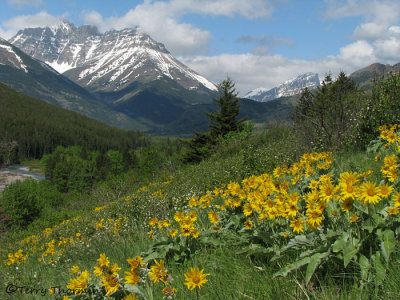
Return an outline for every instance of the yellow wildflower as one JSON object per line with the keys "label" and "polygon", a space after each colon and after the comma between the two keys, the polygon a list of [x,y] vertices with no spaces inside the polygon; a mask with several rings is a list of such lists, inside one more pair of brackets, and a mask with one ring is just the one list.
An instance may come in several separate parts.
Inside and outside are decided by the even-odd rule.
{"label": "yellow wildflower", "polygon": [[190,268],[190,269],[185,275],[184,273],[185,279],[185,284],[189,290],[192,290],[196,288],[202,288],[202,287],[208,280],[204,278],[208,276],[211,274],[205,274],[203,273],[204,269],[200,271],[198,267],[194,268]]}

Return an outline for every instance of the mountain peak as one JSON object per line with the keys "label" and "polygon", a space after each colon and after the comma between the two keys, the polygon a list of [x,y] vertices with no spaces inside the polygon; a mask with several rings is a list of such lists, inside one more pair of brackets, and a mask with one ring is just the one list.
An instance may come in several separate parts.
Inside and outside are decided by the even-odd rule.
{"label": "mountain peak", "polygon": [[301,93],[304,88],[313,89],[320,85],[318,74],[309,72],[310,73],[305,73],[293,78],[289,79],[277,87],[270,89],[262,88],[258,88],[249,92],[245,95],[245,99],[246,98],[261,102],[265,102],[273,100],[278,98],[292,96]]}
{"label": "mountain peak", "polygon": [[55,36],[59,30],[60,30],[67,33],[76,29],[75,25],[67,20],[63,18],[60,18],[58,22],[55,24],[48,27],[52,31]]}
{"label": "mountain peak", "polygon": [[46,28],[24,29],[9,41],[29,55],[46,63],[56,70],[80,85],[88,88],[92,91],[117,91],[126,89],[133,84],[143,83],[166,79],[175,81],[185,89],[202,92],[217,91],[215,85],[174,58],[164,45],[154,40],[140,28],[127,28],[120,30],[113,29],[100,34],[95,26],[85,25],[77,27],[66,19],[61,19],[58,24]]}

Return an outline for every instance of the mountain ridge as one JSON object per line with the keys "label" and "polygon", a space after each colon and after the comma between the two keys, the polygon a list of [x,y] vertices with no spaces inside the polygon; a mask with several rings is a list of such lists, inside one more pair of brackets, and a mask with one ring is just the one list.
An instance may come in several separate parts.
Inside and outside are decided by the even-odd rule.
{"label": "mountain ridge", "polygon": [[101,121],[112,126],[128,129],[146,129],[146,127],[125,115],[112,110],[85,89],[42,62],[29,56],[14,46],[3,39],[0,42],[0,81],[19,92],[29,96],[37,98],[59,107],[75,111]]}
{"label": "mountain ridge", "polygon": [[304,88],[314,89],[320,85],[318,74],[309,72],[300,75],[294,78],[288,80],[278,86],[271,89],[262,88],[258,88],[251,91],[247,93],[244,97],[255,101],[262,102],[266,102],[283,97],[288,97],[296,95],[301,93]]}
{"label": "mountain ridge", "polygon": [[37,28],[29,28],[21,30],[9,41],[32,57],[43,61],[78,84],[93,92],[102,91],[120,91],[136,81],[145,82],[159,79],[164,76],[171,78],[180,84],[183,88],[193,90],[205,90],[217,91],[215,85],[174,58],[162,43],[157,42],[148,35],[138,28],[128,28],[121,30],[110,30],[100,34],[95,26],[85,25],[77,27],[64,19],[59,25],[51,27]]}

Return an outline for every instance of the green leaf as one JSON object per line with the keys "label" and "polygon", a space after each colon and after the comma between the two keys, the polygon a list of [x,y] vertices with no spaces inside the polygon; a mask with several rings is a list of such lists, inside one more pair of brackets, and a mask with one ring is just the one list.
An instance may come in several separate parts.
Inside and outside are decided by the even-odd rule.
{"label": "green leaf", "polygon": [[274,274],[273,277],[274,278],[278,276],[282,276],[284,277],[289,273],[309,263],[311,259],[310,257],[306,257],[306,258],[299,260],[283,268],[279,271]]}
{"label": "green leaf", "polygon": [[361,271],[361,276],[362,280],[366,281],[368,278],[368,274],[371,267],[371,265],[368,259],[363,255],[361,255],[359,259],[359,264]]}
{"label": "green leaf", "polygon": [[146,256],[143,257],[144,261],[150,261],[157,258],[161,257],[161,255],[156,251],[154,251],[152,252]]}
{"label": "green leaf", "polygon": [[383,234],[380,246],[381,246],[381,251],[384,258],[387,264],[389,263],[389,259],[391,254],[395,249],[396,243],[393,231],[389,230],[385,230]]}
{"label": "green leaf", "polygon": [[142,288],[137,285],[132,286],[131,284],[126,284],[123,286],[127,289],[126,290],[132,293],[140,296],[144,299],[147,299],[144,294],[143,288]]}
{"label": "green leaf", "polygon": [[349,240],[349,235],[346,231],[340,239],[336,240],[332,247],[333,252],[337,253],[338,252],[342,252],[343,254],[344,267],[346,267],[353,257],[358,253],[360,245],[359,240],[354,238]]}
{"label": "green leaf", "polygon": [[373,221],[374,219],[375,227],[379,227],[379,225],[385,225],[386,221],[386,219],[384,218],[379,214],[376,213],[372,215]]}
{"label": "green leaf", "polygon": [[374,261],[376,274],[375,281],[376,279],[376,284],[377,286],[381,284],[382,284],[386,274],[386,269],[382,263],[380,255],[380,252],[377,252],[374,257],[375,258]]}
{"label": "green leaf", "polygon": [[343,251],[344,248],[347,243],[349,235],[346,231],[342,236],[333,243],[332,248],[333,252],[339,252]]}
{"label": "green leaf", "polygon": [[353,239],[352,243],[349,243],[344,246],[343,251],[343,255],[344,267],[346,267],[353,257],[358,253],[360,245],[357,239]]}
{"label": "green leaf", "polygon": [[368,219],[364,221],[362,225],[362,229],[365,230],[367,230],[370,234],[376,227],[376,226],[374,222],[370,219]]}
{"label": "green leaf", "polygon": [[311,255],[310,261],[307,267],[305,280],[307,285],[315,271],[315,270],[324,258],[328,257],[330,254],[330,250],[329,252],[321,253],[317,253],[312,256]]}
{"label": "green leaf", "polygon": [[312,246],[314,243],[313,239],[309,236],[301,235],[299,235],[289,241],[288,245],[287,245],[286,249],[289,249],[293,247],[297,247]]}

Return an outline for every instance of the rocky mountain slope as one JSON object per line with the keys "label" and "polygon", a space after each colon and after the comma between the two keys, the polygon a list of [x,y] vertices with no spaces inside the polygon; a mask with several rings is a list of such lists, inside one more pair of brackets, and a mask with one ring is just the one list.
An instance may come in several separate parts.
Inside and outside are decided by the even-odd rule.
{"label": "rocky mountain slope", "polygon": [[373,81],[374,79],[378,80],[382,78],[391,72],[400,72],[400,63],[393,65],[377,63],[373,64],[361,69],[354,72],[350,75],[361,88],[368,89],[372,88]]}
{"label": "rocky mountain slope", "polygon": [[143,125],[123,114],[115,111],[94,97],[91,93],[59,73],[41,61],[32,58],[20,50],[3,39],[0,39],[0,81],[21,93],[40,99],[57,106],[81,113],[95,119],[100,120],[109,125],[130,129],[146,129]]}
{"label": "rocky mountain slope", "polygon": [[314,89],[320,85],[318,74],[314,73],[306,73],[301,75],[300,75],[295,78],[288,80],[277,87],[271,89],[259,88],[249,92],[243,97],[250,99],[260,102],[267,102],[278,98],[285,97],[293,96],[301,93],[304,88]]}
{"label": "rocky mountain slope", "polygon": [[29,55],[46,63],[78,84],[88,89],[92,92],[105,92],[118,93],[119,97],[113,101],[126,100],[127,95],[131,95],[130,90],[139,90],[141,84],[169,79],[177,83],[179,87],[189,91],[194,91],[201,94],[206,94],[211,91],[216,91],[215,85],[197,73],[181,63],[170,54],[163,44],[157,42],[139,29],[110,30],[102,34],[98,32],[97,27],[85,25],[78,27],[64,19],[56,26],[41,28],[29,28],[20,31],[9,41]]}

